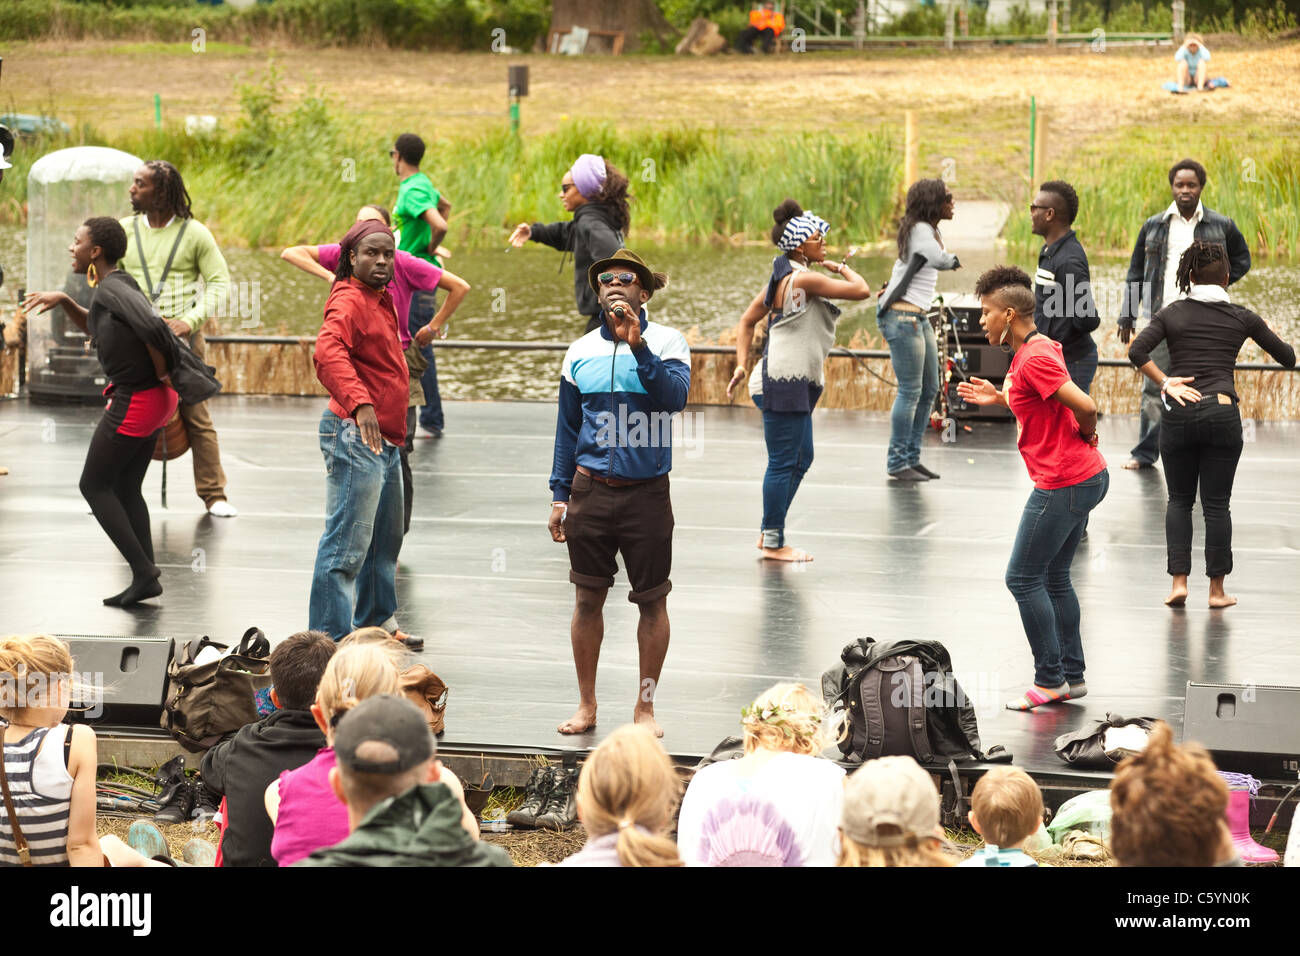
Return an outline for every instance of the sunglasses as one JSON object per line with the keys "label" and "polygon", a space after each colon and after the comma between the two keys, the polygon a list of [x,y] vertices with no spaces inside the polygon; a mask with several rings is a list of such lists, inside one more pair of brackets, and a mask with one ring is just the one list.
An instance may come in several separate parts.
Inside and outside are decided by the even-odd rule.
{"label": "sunglasses", "polygon": [[575,184],[571,183],[560,183],[559,190],[562,195],[566,194],[569,189],[575,188]]}
{"label": "sunglasses", "polygon": [[1030,211],[1039,210],[1043,210],[1052,209],[1052,206],[1044,205],[1032,204],[1032,202],[1029,206]]}
{"label": "sunglasses", "polygon": [[623,285],[628,285],[638,280],[634,273],[628,272],[621,272],[617,273],[609,272],[598,274],[598,282],[602,285],[608,285],[616,279]]}

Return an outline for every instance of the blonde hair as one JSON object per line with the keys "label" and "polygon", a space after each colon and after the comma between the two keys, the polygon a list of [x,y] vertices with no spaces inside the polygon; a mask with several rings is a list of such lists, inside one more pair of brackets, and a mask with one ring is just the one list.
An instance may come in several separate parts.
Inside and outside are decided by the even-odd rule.
{"label": "blonde hair", "polygon": [[[591,753],[583,765],[578,784],[578,800],[583,824],[592,837],[618,832],[617,852],[624,867],[662,867],[683,865],[675,842],[663,835],[671,821],[681,787],[674,765],[652,733],[639,725],[626,725],[617,729]],[[637,825],[651,831],[649,835],[638,831]]]}
{"label": "blonde hair", "polygon": [[842,713],[835,716],[830,727],[825,726],[823,703],[801,683],[781,683],[770,688],[758,696],[750,707],[741,713],[744,729],[744,752],[750,754],[761,748],[774,751],[818,756],[829,743],[842,739],[847,729]]}
{"label": "blonde hair", "polygon": [[52,697],[53,687],[65,681],[71,693],[75,679],[71,654],[68,645],[54,637],[43,635],[10,635],[0,639],[0,713],[15,720],[32,706],[60,706]]}
{"label": "blonde hair", "polygon": [[927,836],[919,837],[910,833],[902,845],[886,847],[872,846],[859,843],[841,833],[841,851],[836,867],[951,867],[955,862],[941,849],[939,841],[935,838]]}
{"label": "blonde hair", "polygon": [[1012,847],[1034,834],[1042,823],[1043,805],[1040,790],[1027,773],[1016,767],[1002,766],[989,771],[977,781],[971,796],[971,807],[986,843],[998,847]]}
{"label": "blonde hair", "polygon": [[384,646],[376,644],[355,643],[341,648],[331,657],[320,682],[315,699],[327,724],[332,728],[341,716],[364,699],[381,694],[400,695],[400,682],[395,653]]}

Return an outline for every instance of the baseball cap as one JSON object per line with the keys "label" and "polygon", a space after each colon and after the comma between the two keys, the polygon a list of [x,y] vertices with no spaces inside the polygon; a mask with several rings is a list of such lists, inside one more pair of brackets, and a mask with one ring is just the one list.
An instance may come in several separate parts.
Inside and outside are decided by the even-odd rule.
{"label": "baseball cap", "polygon": [[344,715],[335,733],[334,748],[338,762],[348,770],[365,773],[394,774],[414,768],[434,755],[435,744],[425,717],[411,701],[395,695],[379,695],[363,700]]}
{"label": "baseball cap", "polygon": [[[930,777],[913,758],[905,756],[886,756],[869,761],[849,777],[845,789],[841,825],[844,835],[858,843],[869,846],[885,847],[901,845],[909,835],[923,837],[932,835],[940,821],[939,795]],[[878,833],[885,824],[902,832]]]}

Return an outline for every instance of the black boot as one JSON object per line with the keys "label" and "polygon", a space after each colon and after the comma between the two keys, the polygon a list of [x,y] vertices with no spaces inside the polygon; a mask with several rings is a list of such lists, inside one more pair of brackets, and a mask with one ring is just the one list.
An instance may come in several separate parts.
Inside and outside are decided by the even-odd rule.
{"label": "black boot", "polygon": [[507,822],[513,826],[523,828],[534,828],[537,824],[537,817],[547,811],[556,779],[556,769],[553,765],[534,768],[525,789],[525,799],[521,806],[507,815]]}
{"label": "black boot", "polygon": [[160,823],[182,822],[188,818],[189,787],[185,774],[185,756],[179,755],[160,766],[155,774],[154,781],[160,791],[155,800],[160,809],[155,816],[155,820]]}
{"label": "black boot", "polygon": [[557,830],[564,830],[572,826],[577,818],[577,794],[578,772],[577,768],[557,770],[553,791],[547,810],[536,818],[536,827]]}
{"label": "black boot", "polygon": [[206,823],[211,821],[219,811],[220,796],[205,785],[201,778],[194,785],[195,802],[191,813],[191,817]]}

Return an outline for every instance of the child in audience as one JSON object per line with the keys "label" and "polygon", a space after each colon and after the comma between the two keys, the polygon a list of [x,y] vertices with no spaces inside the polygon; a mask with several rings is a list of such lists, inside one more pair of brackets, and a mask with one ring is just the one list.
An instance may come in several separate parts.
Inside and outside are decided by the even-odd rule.
{"label": "child in audience", "polygon": [[435,739],[419,707],[403,697],[386,694],[369,697],[344,713],[334,735],[338,765],[328,773],[329,785],[344,808],[350,834],[336,844],[320,848],[296,864],[303,867],[443,867],[512,866],[509,855],[503,848],[481,842],[476,831],[468,832],[463,820],[468,813],[459,784],[446,786],[448,773],[437,759]]}
{"label": "child in audience", "polygon": [[1197,867],[1240,864],[1225,817],[1229,791],[1207,752],[1197,744],[1175,745],[1169,725],[1157,722],[1143,751],[1120,762],[1111,784],[1111,847],[1120,866],[1174,866]]}
{"label": "child in audience", "polygon": [[742,714],[745,757],[708,765],[696,773],[683,797],[678,826],[678,848],[685,863],[717,866],[833,866],[838,854],[837,829],[843,797],[844,769],[818,754],[839,735],[823,725],[823,703],[801,684],[779,684],[762,693]]}
{"label": "child in audience", "polygon": [[840,825],[841,849],[838,865],[842,867],[944,867],[954,865],[941,848],[943,839],[940,827],[940,797],[930,777],[913,758],[905,756],[886,756],[870,760],[848,777],[844,790],[842,820]]}
{"label": "child in audience", "polygon": [[207,752],[201,764],[201,778],[210,789],[226,798],[226,824],[221,843],[221,866],[275,866],[271,851],[272,825],[265,812],[264,795],[266,789],[283,771],[304,765],[326,743],[308,708],[314,700],[318,684],[337,648],[324,632],[304,631],[290,636],[276,646],[270,655],[270,671],[273,687],[271,699],[278,710],[226,737]]}
{"label": "child in audience", "polygon": [[626,725],[615,730],[584,762],[578,783],[577,814],[589,837],[582,850],[562,861],[559,866],[605,866],[642,867],[682,866],[677,846],[666,834],[681,787],[672,762],[653,733],[639,725]]}
{"label": "child in audience", "polygon": [[[102,866],[105,860],[96,833],[96,788],[97,750],[95,734],[89,726],[62,724],[74,693],[73,661],[68,646],[54,637],[36,635],[0,637],[0,739],[4,740],[1,767],[10,796],[8,801],[0,801],[0,865],[21,865],[26,854],[34,866]],[[11,801],[20,832],[26,843],[26,852],[21,854],[7,804]]]}
{"label": "child in audience", "polygon": [[1036,862],[1024,852],[1024,845],[1038,830],[1042,823],[1043,809],[1041,792],[1027,773],[1017,767],[997,767],[980,778],[973,790],[968,818],[975,831],[983,836],[986,845],[958,866],[1015,867],[1037,867]]}
{"label": "child in audience", "polygon": [[[383,643],[353,640],[353,634],[343,640],[323,676],[311,712],[326,744],[310,761],[296,769],[284,772],[264,790],[265,811],[275,828],[270,850],[279,866],[289,866],[318,849],[332,846],[348,836],[348,815],[330,783],[330,772],[338,765],[333,743],[337,723],[359,702],[376,695],[401,695],[397,663],[403,649],[388,637]],[[458,794],[464,793],[456,776],[444,769],[439,779]],[[476,838],[479,830],[472,814],[466,809],[463,824]]]}

